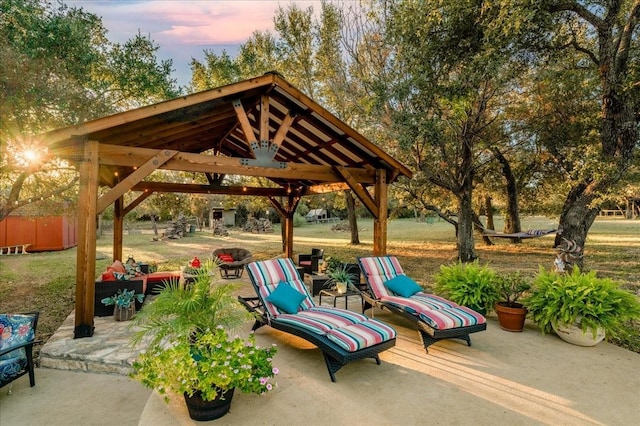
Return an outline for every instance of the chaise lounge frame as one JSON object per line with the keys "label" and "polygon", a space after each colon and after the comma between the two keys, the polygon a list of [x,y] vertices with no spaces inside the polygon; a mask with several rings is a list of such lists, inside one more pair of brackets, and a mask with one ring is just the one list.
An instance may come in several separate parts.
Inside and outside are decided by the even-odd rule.
{"label": "chaise lounge frame", "polygon": [[[253,332],[266,324],[275,329],[297,336],[317,346],[321,351],[329,374],[332,382],[336,382],[335,373],[348,363],[358,360],[368,358],[373,358],[378,366],[381,364],[379,353],[395,346],[396,341],[395,337],[377,344],[351,352],[346,350],[330,340],[325,336],[311,332],[303,327],[298,327],[290,323],[285,323],[271,316],[265,306],[263,301],[257,284],[251,270],[247,267],[249,277],[258,297],[248,297],[238,296],[238,300],[243,304],[248,311],[256,314],[256,320],[252,328]],[[290,266],[295,272],[295,266],[290,259],[281,259],[279,260],[292,262]],[[307,292],[307,297],[310,297]]]}
{"label": "chaise lounge frame", "polygon": [[[390,303],[386,303],[375,296],[365,268],[362,263],[362,259],[367,259],[367,257],[360,257],[358,261],[364,275],[367,286],[361,291],[364,302],[364,311],[375,307],[382,310],[387,310],[408,320],[415,326],[418,332],[423,346],[426,352],[429,352],[428,348],[433,344],[446,339],[460,339],[465,341],[471,347],[471,339],[469,335],[472,333],[486,330],[486,323],[448,329],[435,329],[417,316],[410,313]],[[391,258],[391,256],[382,256],[385,258]]]}

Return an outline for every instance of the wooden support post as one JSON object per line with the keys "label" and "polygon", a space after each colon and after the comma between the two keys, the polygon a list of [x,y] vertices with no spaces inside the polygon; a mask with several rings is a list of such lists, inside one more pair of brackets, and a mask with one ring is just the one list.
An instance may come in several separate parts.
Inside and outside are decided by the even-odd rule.
{"label": "wooden support post", "polygon": [[124,201],[123,197],[117,198],[114,203],[114,218],[113,233],[114,231],[113,240],[113,261],[118,260],[122,261],[122,253],[124,221],[124,208],[123,210]]}
{"label": "wooden support post", "polygon": [[386,177],[386,172],[379,168],[376,172],[375,194],[375,198],[378,209],[378,216],[374,220],[373,252],[375,256],[381,256],[386,254],[387,234],[387,214],[388,192],[388,187]]}
{"label": "wooden support post", "polygon": [[283,250],[285,257],[293,258],[293,219],[295,211],[300,200],[300,197],[296,195],[290,194],[287,200],[287,204],[286,208],[273,197],[268,197],[271,202],[278,211],[283,219],[282,228]]}
{"label": "wooden support post", "polygon": [[78,234],[77,257],[76,288],[76,304],[74,338],[92,337],[94,329],[93,315],[94,317],[95,273],[96,232],[97,199],[99,172],[99,158],[98,141],[82,141],[84,153],[80,168],[78,212]]}
{"label": "wooden support post", "polygon": [[293,220],[294,212],[287,212],[284,223],[285,229],[285,248],[284,253],[285,257],[293,259],[293,231],[294,227],[293,224]]}

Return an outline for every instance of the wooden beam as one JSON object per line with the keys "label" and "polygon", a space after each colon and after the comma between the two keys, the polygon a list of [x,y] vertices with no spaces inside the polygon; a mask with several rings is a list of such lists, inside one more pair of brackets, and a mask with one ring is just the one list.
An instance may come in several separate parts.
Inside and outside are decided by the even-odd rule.
{"label": "wooden beam", "polygon": [[122,196],[128,191],[137,183],[141,181],[150,174],[178,153],[178,151],[164,150],[160,150],[154,157],[150,159],[131,174],[124,179],[98,200],[98,212],[103,211],[106,207],[110,205],[118,198]]}
{"label": "wooden beam", "polygon": [[95,286],[93,285],[95,278],[96,223],[97,211],[96,207],[97,201],[99,162],[99,149],[97,141],[81,141],[83,148],[84,156],[79,168],[80,179],[79,184],[78,219],[78,237],[76,269],[75,317],[74,338],[89,337],[93,336],[94,326],[93,318],[94,312],[94,304]]}
{"label": "wooden beam", "polygon": [[234,99],[232,103],[241,128],[245,136],[246,141],[249,146],[252,147],[252,145],[257,143],[255,134],[249,120],[245,110],[240,99]]}
{"label": "wooden beam", "polygon": [[259,136],[259,141],[269,141],[269,96],[264,94],[261,96],[260,109]]}
{"label": "wooden beam", "polygon": [[270,196],[268,198],[269,200],[279,213],[283,217],[287,215],[287,211],[274,197]]}
{"label": "wooden beam", "polygon": [[284,196],[288,195],[286,188],[268,188],[241,186],[211,186],[199,184],[185,184],[141,181],[130,189],[134,191],[143,191],[169,193],[186,193],[209,194],[238,195],[267,196]]}
{"label": "wooden beam", "polygon": [[139,196],[131,203],[123,209],[123,215],[125,215],[132,211],[132,210],[145,200],[154,193],[152,192],[154,191],[143,191],[143,193]]}
{"label": "wooden beam", "polygon": [[[230,174],[246,176],[257,176],[276,179],[308,180],[322,182],[341,182],[345,179],[330,166],[295,163],[289,163],[285,169],[269,168],[254,166],[242,166],[238,158],[179,152],[171,159],[157,168],[161,169],[202,173],[211,173]],[[125,148],[115,145],[100,145],[100,158],[101,164],[129,167],[138,167],[161,151],[154,149],[129,147]],[[375,169],[345,168],[357,182],[365,184],[373,184],[375,180]]]}
{"label": "wooden beam", "polygon": [[123,243],[124,221],[124,217],[126,214],[123,209],[124,203],[123,197],[117,198],[114,203],[114,213],[113,236],[112,259],[113,261],[118,260],[122,261]]}
{"label": "wooden beam", "polygon": [[[380,213],[380,204],[375,201],[371,196],[368,191],[363,188],[344,167],[340,166],[335,166],[335,170],[342,176],[351,189],[355,194],[363,203],[368,210],[370,211],[374,218],[378,218]],[[385,206],[386,209],[386,203]]]}
{"label": "wooden beam", "polygon": [[295,115],[287,114],[284,118],[281,124],[277,130],[272,141],[272,143],[280,147],[284,139],[295,119]]}
{"label": "wooden beam", "polygon": [[322,184],[314,185],[307,187],[307,193],[304,195],[313,195],[330,193],[340,191],[347,190],[351,188],[347,183],[343,182],[336,182],[338,183]]}

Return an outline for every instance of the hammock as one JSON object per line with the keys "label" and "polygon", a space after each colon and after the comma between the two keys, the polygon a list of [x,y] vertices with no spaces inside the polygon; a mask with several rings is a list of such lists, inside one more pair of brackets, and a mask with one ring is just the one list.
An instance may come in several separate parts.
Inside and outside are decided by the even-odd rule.
{"label": "hammock", "polygon": [[522,238],[520,239],[529,238],[535,238],[555,233],[558,231],[554,229],[552,230],[528,230],[523,232],[507,234],[503,233],[499,233],[493,230],[485,229],[482,235],[484,236],[500,238]]}

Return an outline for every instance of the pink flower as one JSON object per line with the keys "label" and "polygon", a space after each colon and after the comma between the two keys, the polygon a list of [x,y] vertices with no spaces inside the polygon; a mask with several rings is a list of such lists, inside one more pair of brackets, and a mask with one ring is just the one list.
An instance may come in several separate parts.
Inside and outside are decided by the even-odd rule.
{"label": "pink flower", "polygon": [[275,366],[272,370],[273,374],[277,375],[279,373],[279,369],[276,367]]}

